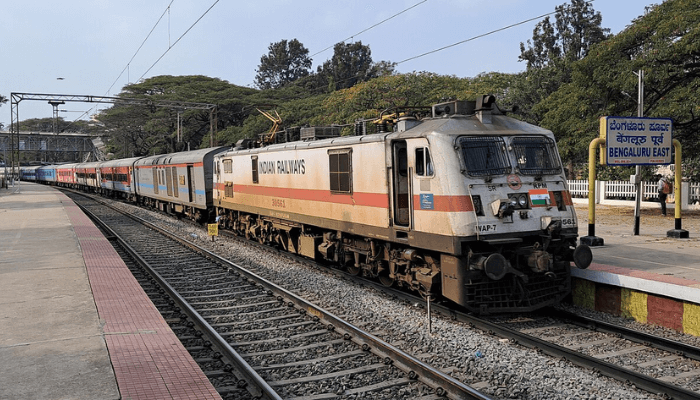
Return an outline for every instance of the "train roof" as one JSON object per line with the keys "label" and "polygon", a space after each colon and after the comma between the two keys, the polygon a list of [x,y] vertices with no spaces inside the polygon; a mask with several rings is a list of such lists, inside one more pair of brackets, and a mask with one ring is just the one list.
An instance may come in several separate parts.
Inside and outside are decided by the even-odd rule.
{"label": "train roof", "polygon": [[102,161],[95,161],[93,162],[79,163],[75,165],[75,166],[76,169],[81,168],[79,169],[95,168],[99,168],[99,166],[104,162]]}
{"label": "train roof", "polygon": [[125,167],[132,166],[135,162],[144,157],[130,157],[132,158],[121,159],[117,159],[106,161],[103,162],[100,166],[100,168],[103,168],[108,167],[106,168]]}
{"label": "train roof", "polygon": [[69,163],[67,164],[60,164],[54,165],[55,169],[59,170],[59,169],[63,170],[68,169],[72,169],[76,167],[80,163]]}
{"label": "train roof", "polygon": [[472,135],[510,135],[539,134],[553,137],[552,131],[503,115],[490,115],[490,122],[484,122],[475,115],[468,116],[464,115],[452,115],[444,117],[429,118],[414,122],[416,125],[409,129],[397,132],[388,132],[357,136],[346,136],[310,141],[298,141],[271,145],[258,148],[232,150],[223,154],[254,154],[287,150],[295,150],[332,147],[341,147],[369,143],[383,142],[387,140],[416,138],[445,135],[455,136]]}
{"label": "train roof", "polygon": [[133,164],[139,166],[155,165],[188,163],[204,161],[206,157],[223,151],[229,148],[228,146],[221,146],[219,147],[215,147],[181,152],[158,155],[141,158]]}
{"label": "train roof", "polygon": [[491,115],[488,122],[483,122],[476,116],[452,115],[447,117],[441,117],[425,119],[414,127],[401,132],[395,132],[390,135],[389,139],[424,137],[431,135],[453,135],[457,136],[468,135],[510,135],[537,134],[552,135],[552,132],[543,128],[503,115]]}
{"label": "train roof", "polygon": [[340,147],[365,143],[370,143],[383,142],[390,133],[378,133],[369,135],[355,136],[344,136],[327,139],[310,141],[298,141],[278,144],[257,148],[232,150],[221,155],[232,154],[254,154],[286,150],[309,149],[315,148],[334,147]]}

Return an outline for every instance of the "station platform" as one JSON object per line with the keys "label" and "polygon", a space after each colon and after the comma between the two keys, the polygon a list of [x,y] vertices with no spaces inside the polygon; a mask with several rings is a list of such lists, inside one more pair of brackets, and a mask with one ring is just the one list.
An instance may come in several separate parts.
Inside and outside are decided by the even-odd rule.
{"label": "station platform", "polygon": [[[640,322],[667,327],[700,337],[700,211],[684,211],[681,216],[682,229],[688,231],[690,237],[683,239],[667,237],[667,231],[675,229],[674,203],[667,204],[667,216],[662,216],[659,203],[643,203],[640,215],[639,235],[634,235],[634,208],[632,204],[608,205],[597,205],[595,216],[595,236],[603,239],[604,246],[592,247],[593,262],[587,270],[572,268],[573,284],[572,300],[574,304],[587,308],[635,319]],[[588,235],[588,203],[582,201],[575,203],[579,227],[579,238]]]}
{"label": "station platform", "polygon": [[69,198],[53,188],[38,184],[21,182],[0,191],[0,399],[217,399],[221,398],[168,326],[106,238]]}

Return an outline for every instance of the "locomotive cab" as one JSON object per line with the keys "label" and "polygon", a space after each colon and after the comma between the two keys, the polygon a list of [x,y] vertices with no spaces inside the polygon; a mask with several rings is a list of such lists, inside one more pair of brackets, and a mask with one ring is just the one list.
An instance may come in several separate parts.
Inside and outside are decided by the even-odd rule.
{"label": "locomotive cab", "polygon": [[[576,216],[552,132],[505,116],[498,110],[490,96],[484,96],[481,101],[444,103],[433,107],[433,117],[399,135],[406,139],[408,152],[412,157],[408,168],[393,164],[397,171],[407,170],[413,178],[407,186],[414,204],[407,207],[410,216],[394,219],[398,229],[411,226],[409,237],[421,238],[418,247],[435,249],[440,252],[441,281],[431,291],[440,290],[443,296],[480,313],[499,311],[527,311],[560,301],[570,290],[570,267],[572,260],[578,268],[587,268],[593,256],[587,245],[576,246],[578,232]],[[394,210],[403,210],[401,199],[404,186],[395,182],[402,174],[394,172]]]}

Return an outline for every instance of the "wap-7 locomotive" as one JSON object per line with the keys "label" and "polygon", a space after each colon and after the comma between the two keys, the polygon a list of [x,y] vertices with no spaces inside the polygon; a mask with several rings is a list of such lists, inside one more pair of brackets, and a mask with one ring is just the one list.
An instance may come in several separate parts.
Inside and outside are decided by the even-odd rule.
{"label": "wap-7 locomotive", "polygon": [[301,140],[254,148],[239,145],[233,150],[215,155],[213,201],[220,226],[264,243],[273,243],[293,253],[334,263],[350,272],[375,278],[384,284],[410,288],[432,298],[446,298],[473,311],[482,313],[528,311],[557,303],[570,292],[570,263],[585,269],[593,260],[589,247],[577,246],[577,220],[552,132],[506,116],[495,105],[492,96],[482,96],[474,102],[452,102],[433,106],[431,118],[419,118],[408,113],[394,115],[392,132],[338,137],[337,127],[301,127]]}

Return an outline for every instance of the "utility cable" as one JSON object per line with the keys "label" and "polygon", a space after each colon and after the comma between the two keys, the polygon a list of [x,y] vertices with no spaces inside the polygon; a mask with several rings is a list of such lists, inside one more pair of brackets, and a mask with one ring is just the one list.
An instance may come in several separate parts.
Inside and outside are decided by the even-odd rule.
{"label": "utility cable", "polygon": [[174,43],[168,47],[168,48],[143,74],[139,79],[140,80],[166,55],[187,33],[217,4],[221,0],[217,0],[188,28]]}
{"label": "utility cable", "polygon": [[[405,59],[396,63],[396,65],[428,55],[474,40],[480,38],[524,24],[529,22],[549,16],[557,13],[562,10],[555,10],[555,11],[548,13],[512,24],[495,30],[466,39],[422,54]],[[589,4],[596,0],[589,0],[585,2]],[[566,8],[570,8],[573,6],[568,6]]]}
{"label": "utility cable", "polygon": [[168,15],[172,4],[175,0],[171,0],[171,1],[164,11],[151,30],[133,55],[119,75],[112,84],[109,88],[105,94],[106,96],[110,92],[112,88],[123,74],[123,73],[129,69],[131,63],[136,56],[149,38],[162,19],[168,12]]}
{"label": "utility cable", "polygon": [[557,11],[552,12],[535,17],[516,23],[482,34],[436,49],[403,60],[396,63],[396,65],[425,56],[431,54],[453,47],[476,39],[488,36],[495,33],[502,31],[548,16],[556,13]]}
{"label": "utility cable", "polygon": [[[353,38],[382,24],[414,8],[423,3],[427,2],[429,0],[424,0],[417,3],[410,7],[403,10],[398,13],[391,16],[363,30],[337,43],[341,43]],[[311,58],[335,46],[335,42],[334,44],[327,47],[309,56]]]}
{"label": "utility cable", "polygon": [[[185,32],[173,43],[169,45],[168,49],[149,67],[139,79],[139,80],[143,78],[172,48],[206,15],[220,0],[216,0]],[[170,7],[174,0],[171,0],[171,2],[161,16],[158,21],[129,62],[119,76],[115,81],[107,92],[108,93],[117,81],[129,67],[131,62],[142,47],[155,28],[159,23],[166,13],[169,13]],[[75,121],[81,118],[85,115],[89,113],[92,109],[82,115],[78,117]],[[92,108],[96,108],[96,106]]]}

